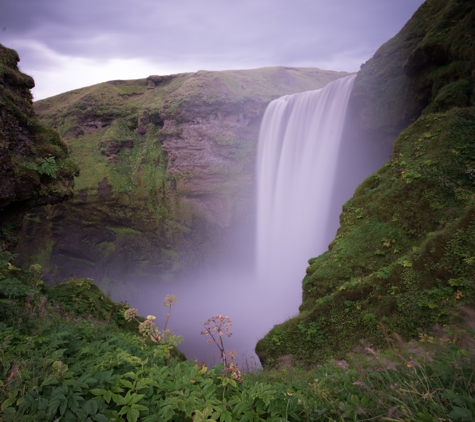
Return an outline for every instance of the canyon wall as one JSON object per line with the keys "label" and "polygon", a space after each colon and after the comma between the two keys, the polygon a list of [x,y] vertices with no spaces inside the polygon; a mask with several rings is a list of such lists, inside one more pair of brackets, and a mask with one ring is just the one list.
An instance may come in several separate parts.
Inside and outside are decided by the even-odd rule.
{"label": "canyon wall", "polygon": [[241,71],[201,72],[166,76],[151,76],[142,80],[113,81],[69,92],[34,103],[39,119],[57,130],[66,141],[81,170],[80,176],[76,179],[75,198],[67,203],[35,209],[26,218],[17,251],[21,259],[33,259],[49,270],[48,280],[58,282],[69,277],[91,277],[108,293],[117,294],[121,280],[153,277],[157,282],[172,279],[178,275],[210,265],[249,261],[254,246],[252,233],[254,206],[254,168],[259,125],[267,104],[273,99],[286,94],[319,88],[348,73],[281,67]]}

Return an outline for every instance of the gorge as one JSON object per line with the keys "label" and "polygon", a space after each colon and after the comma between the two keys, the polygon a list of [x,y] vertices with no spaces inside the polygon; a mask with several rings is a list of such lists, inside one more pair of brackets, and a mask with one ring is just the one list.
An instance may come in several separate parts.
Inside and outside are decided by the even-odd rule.
{"label": "gorge", "polygon": [[[382,45],[356,75],[313,69],[279,67],[239,71],[201,72],[101,83],[33,103],[30,90],[35,82],[19,70],[16,51],[0,47],[0,416],[5,422],[47,420],[143,421],[346,420],[475,421],[474,389],[475,351],[475,13],[474,0],[427,0],[394,38]],[[221,364],[218,350],[199,334],[207,318],[219,314],[232,318],[231,338],[225,337],[225,348],[237,350],[239,366]],[[185,338],[182,355],[170,334],[146,329],[161,329],[170,309],[161,306],[167,294],[178,296],[167,327]],[[258,357],[263,369],[244,373],[256,366]],[[261,230],[254,245],[256,227]]]}
{"label": "gorge", "polygon": [[[185,274],[197,282],[201,266],[205,275],[219,261],[227,277],[249,260],[253,248],[236,249],[238,242],[222,243],[239,233],[245,246],[252,236],[242,228],[253,224],[252,180],[258,125],[267,103],[279,96],[321,87],[348,74],[288,68],[211,72],[151,77],[133,81],[114,81],[66,93],[34,104],[41,123],[58,130],[66,145],[55,134],[43,132],[28,148],[13,145],[14,153],[1,151],[8,186],[19,186],[18,214],[2,222],[2,249],[16,244],[20,263],[38,262],[47,272],[44,279],[54,284],[68,278],[93,277],[108,294],[124,297],[140,288],[130,280],[169,285]],[[340,214],[340,227],[328,250],[310,261],[303,283],[303,300],[297,316],[277,326],[256,345],[263,364],[272,366],[281,356],[293,354],[295,359],[317,361],[346,354],[363,338],[377,346],[385,346],[385,332],[396,332],[405,338],[413,338],[436,323],[455,323],[461,319],[460,305],[473,305],[473,244],[472,240],[473,176],[473,5],[467,1],[425,1],[400,33],[383,45],[358,73],[349,99],[348,118],[339,159],[345,169],[356,159],[362,160],[364,169],[376,154],[384,165],[361,184]],[[9,101],[19,104],[11,115],[20,115],[26,132],[33,114],[26,94],[32,82],[13,69],[15,58],[9,52],[3,85]],[[25,209],[67,198],[72,192],[71,179],[77,171],[74,158],[81,169],[73,201],[32,209],[18,238],[15,233]],[[9,208],[14,188],[7,190],[1,207]],[[330,202],[346,201],[335,188]],[[30,146],[41,141],[38,158]],[[389,162],[386,147],[396,142]],[[338,172],[335,183],[347,186]],[[35,187],[29,201],[26,185]],[[15,96],[14,83],[25,97]],[[70,146],[73,160],[65,159]],[[18,182],[10,182],[12,175],[20,176]]]}
{"label": "gorge", "polygon": [[[171,292],[179,298],[171,324],[173,331],[182,334],[185,340],[181,347],[188,357],[202,359],[217,351],[209,348],[199,334],[193,321],[206,321],[211,310],[230,316],[233,322],[233,337],[225,342],[248,360],[254,358],[253,349],[256,341],[275,324],[297,313],[301,298],[300,286],[295,281],[303,276],[307,261],[305,257],[325,252],[338,227],[338,211],[362,179],[380,166],[382,161],[378,154],[372,155],[371,162],[365,162],[363,169],[361,160],[353,159],[353,163],[342,168],[342,149],[349,143],[355,143],[355,139],[347,132],[342,140],[348,100],[355,76],[351,75],[337,80],[318,90],[289,95],[272,101],[266,109],[260,129],[257,158],[257,219],[254,237],[257,243],[255,261],[251,258],[242,265],[225,268],[216,266],[204,274],[179,281],[172,285],[149,284],[144,293],[136,292],[131,301],[133,306],[140,304],[145,313],[152,313],[157,305],[157,299]],[[252,238],[246,247],[253,249]],[[342,177],[336,179],[336,173],[343,173]],[[338,192],[338,200],[334,200],[334,192]],[[219,361],[219,355],[214,355],[215,362]]]}

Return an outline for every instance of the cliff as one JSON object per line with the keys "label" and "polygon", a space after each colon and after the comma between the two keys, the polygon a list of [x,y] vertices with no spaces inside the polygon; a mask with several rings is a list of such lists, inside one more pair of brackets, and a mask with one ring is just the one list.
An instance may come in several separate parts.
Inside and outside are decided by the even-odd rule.
{"label": "cliff", "polygon": [[292,354],[296,359],[318,363],[331,356],[337,358],[359,346],[386,347],[395,341],[394,333],[407,340],[428,333],[435,324],[444,325],[453,333],[460,329],[464,306],[475,306],[475,47],[475,8],[472,1],[427,0],[398,34],[380,48],[358,73],[351,99],[352,123],[359,138],[370,137],[384,143],[394,139],[393,156],[380,170],[365,180],[346,204],[340,217],[341,227],[326,253],[310,260],[303,283],[303,300],[299,315],[272,329],[257,345],[256,351],[264,365],[275,365],[281,356]]}
{"label": "cliff", "polygon": [[29,209],[43,205],[57,203],[71,197],[73,193],[73,178],[78,172],[76,164],[69,158],[67,146],[56,132],[36,119],[33,107],[30,89],[34,87],[34,82],[31,77],[20,72],[18,68],[19,56],[15,51],[0,45],[0,216],[0,251],[13,249],[17,241],[17,234],[21,227],[24,215]]}
{"label": "cliff", "polygon": [[32,257],[49,270],[48,279],[58,281],[71,276],[91,277],[109,293],[117,294],[120,282],[132,278],[153,276],[157,283],[210,264],[235,262],[253,250],[248,244],[240,250],[228,239],[245,238],[247,234],[242,228],[252,226],[254,161],[260,121],[268,103],[273,99],[286,94],[319,88],[347,73],[295,68],[265,68],[256,70],[192,73],[164,76],[151,76],[142,80],[113,81],[69,92],[35,103],[35,109],[42,122],[55,128],[66,141],[81,169],[75,188],[76,196],[73,201],[32,211],[26,219],[17,250],[21,258]]}

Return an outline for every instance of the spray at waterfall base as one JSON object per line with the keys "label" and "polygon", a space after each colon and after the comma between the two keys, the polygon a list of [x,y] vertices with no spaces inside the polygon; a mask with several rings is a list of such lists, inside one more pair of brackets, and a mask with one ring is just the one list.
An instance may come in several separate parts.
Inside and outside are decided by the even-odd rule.
{"label": "spray at waterfall base", "polygon": [[308,259],[324,252],[333,238],[339,225],[338,218],[342,205],[352,194],[356,186],[382,163],[383,159],[378,158],[362,169],[357,161],[352,168],[345,166],[345,142],[349,142],[345,133],[345,119],[348,102],[355,76],[353,75],[333,82],[321,89],[282,97],[270,103],[262,121],[259,139],[257,163],[257,199],[256,260],[235,268],[229,266],[195,273],[192,277],[174,283],[148,286],[146,295],[136,294],[130,305],[138,308],[142,314],[155,313],[163,298],[169,293],[179,298],[169,325],[173,332],[185,338],[180,348],[188,358],[202,360],[208,363],[218,363],[222,360],[219,351],[214,345],[208,345],[200,334],[201,324],[213,315],[220,314],[229,316],[233,322],[233,336],[226,340],[226,349],[238,351],[238,360],[246,359],[259,363],[254,351],[255,344],[275,325],[295,315],[301,302],[301,281],[304,277]]}

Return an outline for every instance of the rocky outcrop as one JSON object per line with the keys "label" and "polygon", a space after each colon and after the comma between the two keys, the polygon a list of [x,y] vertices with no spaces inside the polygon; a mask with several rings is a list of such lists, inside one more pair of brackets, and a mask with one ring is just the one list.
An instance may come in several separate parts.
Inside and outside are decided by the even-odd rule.
{"label": "rocky outcrop", "polygon": [[17,240],[17,233],[21,226],[24,214],[33,207],[60,202],[72,196],[73,192],[73,178],[78,170],[73,161],[69,159],[67,146],[57,133],[37,120],[35,116],[30,89],[34,87],[34,82],[31,77],[20,72],[17,65],[20,59],[15,51],[0,45],[0,206],[0,251],[13,248]]}
{"label": "rocky outcrop", "polygon": [[352,94],[352,123],[356,139],[371,138],[381,143],[394,142],[392,157],[380,170],[366,179],[344,206],[340,219],[341,226],[327,252],[310,260],[303,283],[303,300],[298,316],[276,326],[257,344],[256,351],[263,365],[277,365],[281,356],[293,355],[295,359],[315,363],[330,357],[339,358],[361,346],[382,347],[395,346],[394,339],[411,339],[429,333],[434,324],[445,325],[451,330],[459,330],[463,306],[475,307],[475,70],[475,6],[472,0],[427,0],[397,35],[381,47],[358,73]]}
{"label": "rocky outcrop", "polygon": [[475,103],[474,83],[475,41],[473,34],[475,23],[475,10],[471,1],[430,0],[422,4],[411,19],[396,36],[380,47],[371,60],[363,64],[355,82],[351,100],[358,115],[360,129],[383,139],[394,140],[399,133],[422,114],[433,112],[444,111],[454,106],[465,107]]}
{"label": "rocky outcrop", "polygon": [[254,161],[260,121],[267,105],[272,99],[296,92],[319,88],[347,73],[295,68],[266,68],[246,71],[201,72],[164,76],[151,76],[146,79],[127,81],[113,81],[66,93],[35,103],[35,108],[42,121],[56,128],[66,141],[81,169],[81,175],[76,181],[76,198],[71,202],[34,211],[26,218],[17,251],[21,257],[35,257],[49,272],[50,281],[59,281],[72,275],[92,278],[114,297],[120,282],[141,277],[153,277],[156,282],[167,280],[178,274],[218,262],[239,262],[239,257],[253,252],[249,241],[239,249],[235,239],[247,237],[243,225],[252,226],[253,206]]}

